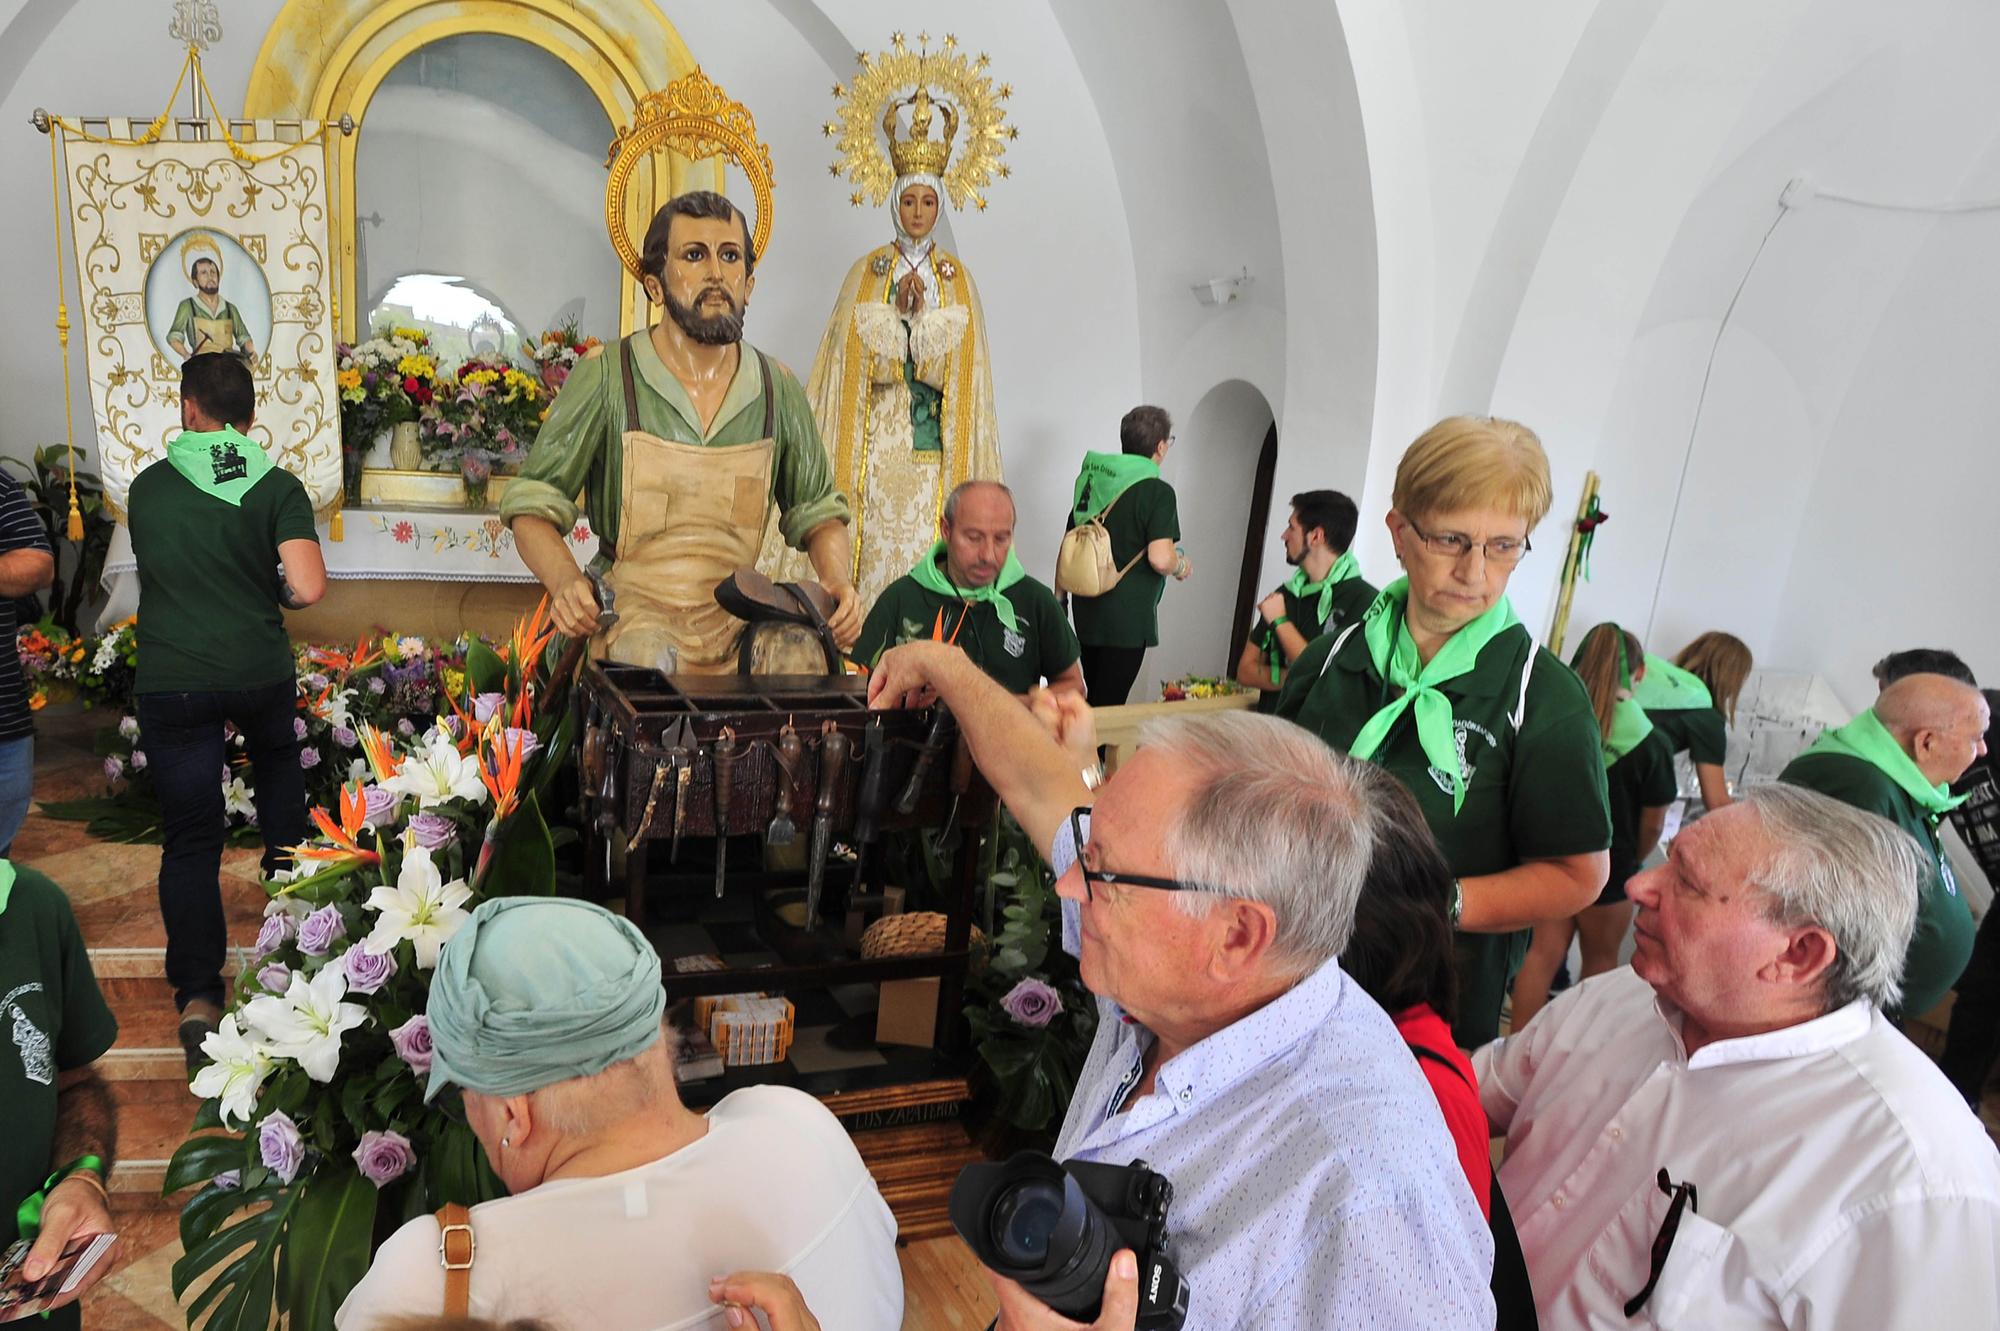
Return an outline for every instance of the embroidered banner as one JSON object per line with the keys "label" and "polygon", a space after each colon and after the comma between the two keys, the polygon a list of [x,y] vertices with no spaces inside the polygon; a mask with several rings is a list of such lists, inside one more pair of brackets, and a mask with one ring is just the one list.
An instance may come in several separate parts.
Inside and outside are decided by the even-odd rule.
{"label": "embroidered banner", "polygon": [[316,142],[291,148],[277,142],[161,141],[142,146],[67,138],[69,211],[78,274],[80,323],[106,496],[121,519],[132,480],[146,466],[164,456],[166,442],[180,429],[179,374],[187,356],[212,350],[240,355],[251,368],[256,388],[256,420],[249,432],[278,464],[301,478],[317,510],[332,506],[342,479],[328,266],[325,147]]}

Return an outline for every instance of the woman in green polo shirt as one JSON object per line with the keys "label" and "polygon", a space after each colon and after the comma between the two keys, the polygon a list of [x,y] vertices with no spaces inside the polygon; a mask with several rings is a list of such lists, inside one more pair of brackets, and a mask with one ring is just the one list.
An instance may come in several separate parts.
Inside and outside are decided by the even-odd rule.
{"label": "woman in green polo shirt", "polygon": [[1570,662],[1591,698],[1600,727],[1612,826],[1609,879],[1595,902],[1573,918],[1537,924],[1529,950],[1513,986],[1512,1026],[1521,1030],[1548,1000],[1549,988],[1566,955],[1572,937],[1580,938],[1581,980],[1613,969],[1635,910],[1626,897],[1626,884],[1658,843],[1668,810],[1677,793],[1672,750],[1632,695],[1648,673],[1640,640],[1614,623],[1600,623],[1584,636]]}
{"label": "woman in green polo shirt", "polygon": [[1410,787],[1459,880],[1456,915],[1462,1002],[1453,1035],[1468,1048],[1496,1037],[1502,1000],[1527,948],[1530,927],[1542,921],[1568,918],[1594,901],[1608,874],[1611,833],[1599,724],[1590,699],[1576,675],[1535,643],[1506,598],[1507,581],[1530,547],[1529,534],[1553,503],[1547,460],[1537,437],[1523,425],[1490,418],[1452,417],[1414,441],[1398,466],[1387,525],[1406,576],[1386,587],[1360,623],[1316,642],[1292,664],[1276,710],[1354,756],[1374,760]]}
{"label": "woman in green polo shirt", "polygon": [[1735,704],[1754,663],[1749,647],[1739,639],[1721,631],[1707,631],[1691,641],[1671,663],[1653,655],[1646,657],[1643,678],[1638,680],[1634,696],[1675,753],[1687,752],[1692,761],[1705,812],[1714,812],[1732,802],[1724,768],[1727,728],[1733,725]]}

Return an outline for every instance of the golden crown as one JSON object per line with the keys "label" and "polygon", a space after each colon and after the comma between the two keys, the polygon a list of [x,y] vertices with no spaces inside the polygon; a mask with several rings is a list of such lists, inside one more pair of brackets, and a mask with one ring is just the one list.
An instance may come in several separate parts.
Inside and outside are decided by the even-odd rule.
{"label": "golden crown", "polygon": [[[1019,130],[1004,123],[1002,103],[1012,96],[1011,85],[991,83],[988,56],[967,57],[948,34],[939,52],[928,51],[929,34],[919,34],[920,49],[911,49],[900,31],[892,36],[892,50],[875,55],[859,53],[860,69],[848,86],[834,85],[839,118],[822,126],[827,137],[837,139],[841,156],[829,167],[832,175],[846,174],[857,187],[849,199],[853,205],[884,202],[897,178],[916,174],[938,177],[952,205],[987,207],[981,191],[995,175],[1006,177],[1011,169],[1000,159]],[[908,134],[899,138],[896,119],[903,106],[911,108]],[[932,138],[933,116],[943,115],[943,136]],[[952,157],[955,137],[959,141],[956,161]]]}

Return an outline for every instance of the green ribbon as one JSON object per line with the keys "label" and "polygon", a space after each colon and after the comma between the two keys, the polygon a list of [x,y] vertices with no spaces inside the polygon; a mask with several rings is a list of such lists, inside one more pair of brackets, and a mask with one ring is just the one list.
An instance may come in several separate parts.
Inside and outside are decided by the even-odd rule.
{"label": "green ribbon", "polygon": [[1402,714],[1414,706],[1419,743],[1431,764],[1451,776],[1454,816],[1461,810],[1466,792],[1454,731],[1452,702],[1437,687],[1474,670],[1480,653],[1495,636],[1520,623],[1505,595],[1490,608],[1451,635],[1428,664],[1420,664],[1416,646],[1408,629],[1405,611],[1409,590],[1406,576],[1385,587],[1364,617],[1363,632],[1372,665],[1388,684],[1401,690],[1401,696],[1379,709],[1361,728],[1349,750],[1355,758],[1367,760],[1375,755]]}
{"label": "green ribbon", "polygon": [[260,445],[229,426],[221,430],[207,432],[183,431],[168,444],[167,458],[176,469],[201,491],[239,508],[244,494],[274,466]]}
{"label": "green ribbon", "polygon": [[984,603],[992,605],[1001,624],[1007,631],[1017,631],[1018,619],[1011,601],[1003,594],[1005,589],[1023,580],[1027,576],[1011,547],[996,581],[984,587],[962,588],[952,582],[946,569],[946,544],[940,539],[912,569],[910,576],[921,586],[934,593],[969,603]]}
{"label": "green ribbon", "polygon": [[[1316,617],[1323,627],[1330,612],[1334,590],[1337,584],[1360,575],[1358,563],[1350,550],[1342,553],[1319,582],[1308,582],[1303,567],[1296,567],[1280,588],[1303,600],[1317,594]],[[1285,661],[1274,625],[1267,636],[1265,653],[1274,683],[1282,683]]]}
{"label": "green ribbon", "polygon": [[1607,520],[1609,515],[1602,510],[1597,496],[1593,494],[1585,515],[1577,521],[1576,528],[1580,538],[1578,544],[1578,568],[1585,582],[1591,581],[1590,555],[1598,528]]}
{"label": "green ribbon", "polygon": [[48,1194],[70,1174],[80,1169],[89,1169],[108,1181],[108,1170],[102,1158],[93,1154],[85,1154],[51,1174],[40,1189],[23,1201],[17,1209],[17,1227],[20,1240],[33,1241],[40,1232],[42,1214]]}
{"label": "green ribbon", "polygon": [[1645,657],[1645,674],[1634,686],[1634,699],[1648,711],[1690,710],[1708,708],[1714,705],[1709,687],[1696,675],[1662,658],[1649,653]]}
{"label": "green ribbon", "polygon": [[3,915],[7,907],[17,875],[17,870],[10,860],[0,859],[0,915]]}
{"label": "green ribbon", "polygon": [[[1072,516],[1078,525],[1098,515],[1133,484],[1141,480],[1159,478],[1159,466],[1149,457],[1125,454],[1108,454],[1087,451],[1073,490]],[[1086,494],[1090,497],[1088,507],[1085,502]]]}
{"label": "green ribbon", "polygon": [[1925,810],[1934,828],[1942,815],[1963,803],[1969,795],[1952,796],[1947,785],[1929,783],[1914,761],[1882,724],[1871,708],[1862,712],[1845,726],[1827,729],[1806,752],[1840,754],[1865,761],[1887,776]]}

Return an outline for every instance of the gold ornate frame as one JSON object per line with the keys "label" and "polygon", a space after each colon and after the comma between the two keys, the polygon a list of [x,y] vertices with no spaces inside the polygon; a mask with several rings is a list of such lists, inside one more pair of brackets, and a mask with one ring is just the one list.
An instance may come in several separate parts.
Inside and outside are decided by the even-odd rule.
{"label": "gold ornate frame", "polygon": [[[696,61],[653,0],[289,0],[271,26],[255,64],[245,99],[244,118],[337,119],[345,113],[364,126],[367,106],[385,77],[407,54],[445,37],[478,31],[513,37],[543,49],[577,73],[600,101],[613,127],[627,123],[648,94],[696,71]],[[361,134],[329,138],[329,185],[336,326],[342,339],[354,340],[360,311],[354,284],[356,156]],[[663,198],[687,189],[720,186],[721,163],[698,164],[671,152],[664,191],[656,175],[652,197],[624,197],[627,235],[635,222],[642,227]],[[648,323],[645,295],[629,269],[621,284],[620,334]]]}
{"label": "gold ornate frame", "polygon": [[628,283],[642,277],[640,248],[633,240],[632,211],[627,197],[631,173],[657,150],[670,149],[670,160],[690,159],[697,162],[719,157],[735,161],[749,181],[755,202],[755,223],[750,236],[753,255],[760,260],[765,255],[773,223],[773,173],[769,147],[758,140],[752,114],[698,69],[639,102],[631,126],[621,128],[613,141],[607,163],[606,220],[611,242],[625,269]]}

